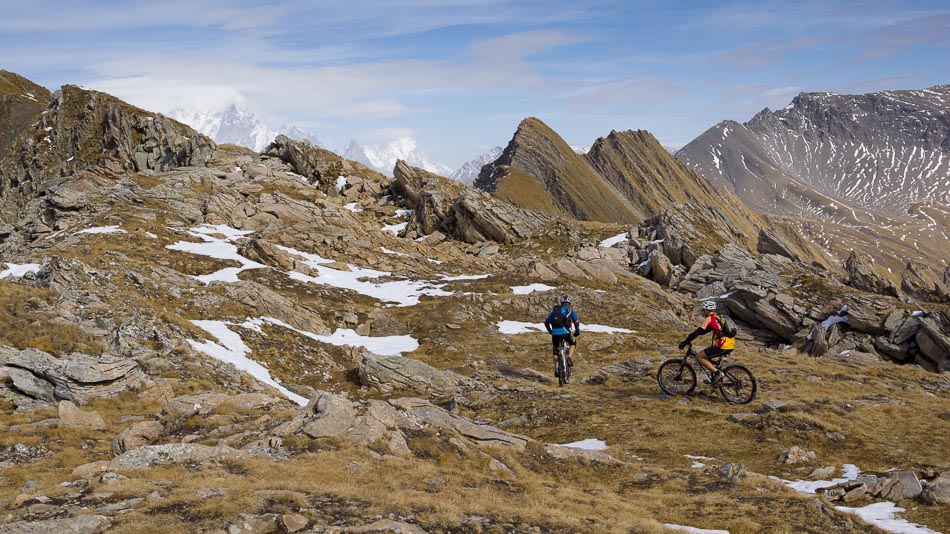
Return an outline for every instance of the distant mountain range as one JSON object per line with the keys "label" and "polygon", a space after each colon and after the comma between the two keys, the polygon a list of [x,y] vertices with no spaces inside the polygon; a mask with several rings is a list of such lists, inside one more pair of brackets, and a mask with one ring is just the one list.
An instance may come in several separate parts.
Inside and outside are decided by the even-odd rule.
{"label": "distant mountain range", "polygon": [[763,110],[745,124],[726,120],[711,128],[676,153],[678,158],[714,182],[733,191],[749,205],[766,212],[795,215],[809,213],[820,219],[842,220],[843,216],[835,204],[895,215],[904,213],[912,202],[931,201],[950,206],[950,84],[922,90],[886,91],[863,95],[843,95],[832,93],[802,93],[780,111]]}
{"label": "distant mountain range", "polygon": [[457,170],[450,175],[449,178],[459,181],[468,185],[472,185],[480,172],[483,166],[491,163],[500,157],[503,151],[503,147],[497,146],[486,153],[464,164]]}
{"label": "distant mountain range", "polygon": [[877,265],[879,273],[894,279],[912,260],[928,265],[938,274],[946,268],[946,252],[950,247],[950,98],[950,84],[919,90],[884,91],[862,95],[844,95],[833,93],[801,93],[780,111],[765,109],[744,124],[729,120],[718,123],[677,152],[675,156],[722,188],[733,192],[756,211],[791,217],[801,232],[843,261],[852,254],[867,254],[869,263]]}
{"label": "distant mountain range", "polygon": [[220,144],[229,143],[261,151],[279,135],[285,135],[293,140],[307,141],[316,146],[322,146],[318,136],[296,126],[284,124],[274,131],[251,110],[249,105],[244,99],[237,99],[221,111],[173,109],[166,116],[188,125]]}
{"label": "distant mountain range", "polygon": [[416,141],[409,137],[403,137],[394,140],[383,146],[373,145],[362,145],[354,139],[350,141],[341,155],[346,159],[358,162],[387,176],[392,177],[395,164],[397,160],[404,160],[411,166],[421,168],[427,171],[444,176],[449,176],[454,172],[451,168],[443,164],[432,161],[419,147]]}

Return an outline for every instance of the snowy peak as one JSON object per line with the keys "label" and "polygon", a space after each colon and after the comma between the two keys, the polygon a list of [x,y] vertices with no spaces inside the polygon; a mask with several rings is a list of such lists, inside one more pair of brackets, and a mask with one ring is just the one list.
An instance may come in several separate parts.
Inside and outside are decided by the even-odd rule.
{"label": "snowy peak", "polygon": [[354,139],[349,142],[342,155],[346,159],[359,162],[387,176],[393,177],[393,171],[396,161],[402,160],[411,166],[421,168],[427,171],[444,176],[452,175],[452,169],[446,165],[432,161],[419,147],[416,141],[409,137],[403,137],[391,141],[384,146],[372,145],[362,145]]}
{"label": "snowy peak", "polygon": [[267,124],[254,113],[246,100],[242,98],[236,98],[233,102],[221,111],[203,110],[188,110],[177,108],[167,113],[169,117],[186,124],[220,144],[233,144],[247,147],[259,151],[264,150],[268,144],[281,134],[295,140],[307,141],[316,146],[320,145],[319,138],[314,134],[293,125],[283,125],[276,130],[270,129]]}
{"label": "snowy peak", "polygon": [[461,182],[467,185],[473,185],[474,181],[478,176],[483,166],[490,164],[500,157],[503,151],[503,147],[497,146],[486,153],[464,164],[457,170],[448,177]]}

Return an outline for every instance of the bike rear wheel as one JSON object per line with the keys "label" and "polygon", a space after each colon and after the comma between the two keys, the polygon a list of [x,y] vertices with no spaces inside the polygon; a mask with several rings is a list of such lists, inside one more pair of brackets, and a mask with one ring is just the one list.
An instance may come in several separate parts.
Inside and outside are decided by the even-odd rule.
{"label": "bike rear wheel", "polygon": [[691,365],[680,358],[666,360],[660,366],[657,373],[657,379],[659,386],[663,392],[670,396],[681,395],[687,395],[693,391],[696,385],[696,374]]}
{"label": "bike rear wheel", "polygon": [[750,370],[743,366],[738,364],[728,366],[722,370],[724,375],[719,385],[719,389],[721,394],[728,402],[736,404],[745,404],[753,400],[757,389],[757,385],[754,377]]}
{"label": "bike rear wheel", "polygon": [[571,367],[568,364],[568,346],[566,342],[561,341],[557,366],[558,374],[557,372],[558,378],[559,386],[563,386],[570,382]]}

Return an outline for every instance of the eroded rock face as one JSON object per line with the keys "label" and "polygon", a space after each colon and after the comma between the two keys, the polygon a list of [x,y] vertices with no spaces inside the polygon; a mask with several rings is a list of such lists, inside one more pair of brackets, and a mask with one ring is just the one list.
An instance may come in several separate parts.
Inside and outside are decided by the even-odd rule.
{"label": "eroded rock face", "polygon": [[865,254],[857,251],[851,251],[850,255],[845,261],[844,267],[845,271],[844,283],[857,289],[889,296],[897,298],[901,298],[901,292],[892,282],[881,277],[875,273],[871,266],[869,257]]}
{"label": "eroded rock face", "polygon": [[130,389],[138,389],[145,381],[145,374],[134,360],[105,355],[97,357],[76,353],[63,358],[57,358],[45,352],[34,349],[18,350],[0,346],[0,375],[10,376],[11,381],[0,386],[0,395],[5,396],[20,407],[31,407],[38,403],[49,403],[58,400],[68,400],[82,405],[93,397],[110,397]]}
{"label": "eroded rock face", "polygon": [[84,514],[69,518],[43,520],[39,521],[20,521],[0,526],[0,534],[95,534],[106,531],[112,524],[112,519],[102,515]]}
{"label": "eroded rock face", "polygon": [[394,187],[398,193],[405,196],[406,204],[413,212],[409,222],[409,228],[422,235],[429,235],[437,231],[469,243],[476,243],[488,240],[504,243],[510,243],[538,235],[551,221],[548,217],[521,209],[457,182],[411,166],[400,160],[396,164],[394,171],[395,182]]}

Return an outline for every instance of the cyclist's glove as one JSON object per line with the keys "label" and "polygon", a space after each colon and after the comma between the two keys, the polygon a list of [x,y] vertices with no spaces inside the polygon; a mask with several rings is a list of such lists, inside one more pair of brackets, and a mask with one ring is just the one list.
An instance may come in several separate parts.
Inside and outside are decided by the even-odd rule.
{"label": "cyclist's glove", "polygon": [[553,335],[553,333],[552,329],[547,329],[547,330],[549,334],[549,335]]}
{"label": "cyclist's glove", "polygon": [[581,334],[580,330],[575,330],[574,334],[574,337],[579,337]]}
{"label": "cyclist's glove", "polygon": [[690,343],[687,341],[682,341],[678,346],[679,349],[683,349]]}

